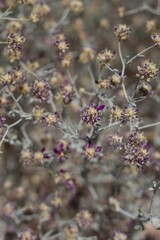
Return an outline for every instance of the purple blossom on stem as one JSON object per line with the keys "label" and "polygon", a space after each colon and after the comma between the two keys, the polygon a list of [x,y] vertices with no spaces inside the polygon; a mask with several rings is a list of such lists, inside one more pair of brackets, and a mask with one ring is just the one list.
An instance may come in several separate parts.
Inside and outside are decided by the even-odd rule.
{"label": "purple blossom on stem", "polygon": [[151,155],[149,151],[150,146],[149,145],[147,140],[143,133],[136,130],[132,131],[129,137],[129,141],[125,146],[125,151],[123,156],[122,157],[123,161],[128,165],[134,165],[139,169],[143,169],[146,164],[150,161]]}
{"label": "purple blossom on stem", "polygon": [[98,158],[102,150],[102,147],[100,146],[95,146],[90,142],[82,149],[84,150],[83,154],[86,158],[90,160],[94,158]]}
{"label": "purple blossom on stem", "polygon": [[84,107],[81,111],[81,116],[82,120],[88,124],[94,125],[95,124],[100,121],[101,118],[103,113],[103,108],[104,110],[105,105],[102,105],[98,106],[94,103],[89,103],[88,106]]}

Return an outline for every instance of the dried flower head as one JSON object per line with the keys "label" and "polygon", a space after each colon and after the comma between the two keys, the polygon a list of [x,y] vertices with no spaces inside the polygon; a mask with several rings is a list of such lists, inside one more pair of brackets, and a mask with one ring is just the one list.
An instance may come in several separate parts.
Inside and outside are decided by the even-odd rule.
{"label": "dried flower head", "polygon": [[70,53],[66,53],[66,55],[65,53],[60,61],[60,63],[63,68],[67,68],[70,67],[73,60],[73,55]]}
{"label": "dried flower head", "polygon": [[125,7],[123,6],[119,7],[118,8],[118,13],[120,17],[124,17],[125,15]]}
{"label": "dried flower head", "polygon": [[31,91],[31,87],[29,83],[25,82],[26,83],[22,83],[20,87],[20,92],[23,94],[29,94]]}
{"label": "dried flower head", "polygon": [[72,85],[73,84],[71,84],[67,81],[66,81],[60,86],[60,90],[56,96],[56,99],[61,101],[65,104],[69,104],[73,99],[73,98],[75,95],[75,91]]}
{"label": "dried flower head", "polygon": [[44,116],[44,109],[39,107],[40,106],[35,106],[37,107],[34,107],[32,111],[32,115],[34,120],[34,123],[38,122],[42,122],[41,121]]}
{"label": "dried flower head", "polygon": [[15,86],[15,85],[17,86],[22,84],[22,82],[23,84],[26,78],[25,77],[25,73],[20,69],[16,67],[14,67],[14,68],[6,73],[4,73],[4,74],[0,76],[0,79],[4,85],[12,86],[10,85]]}
{"label": "dried flower head", "polygon": [[59,171],[55,177],[55,182],[58,183],[63,182],[68,189],[70,190],[74,190],[76,186],[75,183],[75,182],[70,173],[68,170],[61,169],[60,171],[59,169]]}
{"label": "dried flower head", "polygon": [[19,233],[18,236],[20,239],[21,240],[36,240],[37,238],[37,237],[33,232],[33,230],[29,229],[28,229],[24,230],[24,231]]}
{"label": "dried flower head", "polygon": [[83,153],[85,157],[89,160],[92,160],[94,158],[98,158],[102,150],[102,147],[100,146],[94,146],[90,141],[83,149]]}
{"label": "dried flower head", "polygon": [[113,52],[107,49],[106,49],[102,51],[97,55],[97,60],[100,64],[102,66],[110,65],[113,61],[115,58],[115,52]]}
{"label": "dried flower head", "polygon": [[70,10],[74,13],[78,14],[82,12],[83,12],[84,9],[83,2],[79,0],[71,0],[70,5]]}
{"label": "dried flower head", "polygon": [[25,166],[30,165],[28,164],[32,163],[33,156],[33,152],[29,149],[22,149],[21,153],[20,154],[20,159],[19,160],[22,165]]}
{"label": "dried flower head", "polygon": [[127,120],[131,121],[138,118],[138,115],[137,115],[139,111],[137,107],[135,106],[130,105],[126,105],[123,109],[123,119],[121,120]]}
{"label": "dried flower head", "polygon": [[70,151],[70,143],[65,140],[60,140],[58,143],[57,147],[54,148],[54,152],[55,156],[58,160],[59,161],[63,161],[67,159],[67,156]]}
{"label": "dried flower head", "polygon": [[50,12],[50,9],[49,4],[48,6],[45,2],[44,4],[42,1],[38,3],[34,6],[30,16],[31,21],[34,23],[38,22]]}
{"label": "dried flower head", "polygon": [[93,60],[95,56],[95,53],[93,49],[89,47],[85,47],[87,48],[84,48],[80,55],[79,60],[81,63],[85,64]]}
{"label": "dried flower head", "polygon": [[46,101],[50,99],[51,95],[51,88],[48,82],[44,80],[40,79],[36,79],[34,83],[33,82],[32,90],[33,88],[33,93],[36,97],[42,101]]}
{"label": "dried flower head", "polygon": [[7,39],[7,45],[9,49],[16,50],[21,50],[23,45],[25,41],[25,40],[24,36],[22,36],[18,33],[11,32],[8,36]]}
{"label": "dried flower head", "polygon": [[34,163],[39,165],[40,163],[40,165],[43,164],[48,161],[50,157],[49,156],[44,147],[42,150],[34,152],[33,155],[33,161]]}
{"label": "dried flower head", "polygon": [[129,141],[125,146],[125,151],[122,158],[124,162],[128,165],[133,165],[137,167],[139,169],[143,169],[144,167],[150,160],[151,155],[149,151],[150,146],[149,148],[148,142],[146,138],[143,133],[144,132],[140,132],[137,130],[133,130],[129,136]]}
{"label": "dried flower head", "polygon": [[115,105],[116,106],[114,106],[111,108],[110,117],[111,120],[117,122],[122,120],[123,116],[123,109],[122,109],[119,107]]}
{"label": "dried flower head", "polygon": [[56,195],[57,196],[54,196],[50,202],[52,206],[56,207],[54,208],[58,208],[62,207],[63,203],[63,202],[62,198]]}
{"label": "dried flower head", "polygon": [[145,82],[141,82],[138,86],[138,90],[140,94],[141,93],[144,97],[145,96],[149,95],[153,93],[151,85]]}
{"label": "dried flower head", "polygon": [[21,22],[14,20],[16,21],[12,21],[8,23],[7,22],[6,28],[6,32],[8,36],[10,33],[11,32],[18,33],[22,31],[23,25]]}
{"label": "dried flower head", "polygon": [[104,79],[99,82],[98,82],[97,86],[101,89],[113,89],[119,87],[120,84],[122,80],[120,75],[116,74],[114,74],[106,79]]}
{"label": "dried flower head", "polygon": [[103,108],[104,110],[105,105],[102,105],[98,106],[94,103],[89,103],[91,104],[87,104],[89,105],[85,107],[81,110],[81,116],[82,120],[88,124],[94,125],[95,124],[100,121],[101,118],[103,113]]}
{"label": "dried flower head", "polygon": [[76,214],[76,220],[78,224],[81,228],[86,228],[90,227],[91,223],[92,225],[93,219],[91,213],[86,209],[82,208],[80,212]]}
{"label": "dried flower head", "polygon": [[12,63],[20,59],[21,55],[21,50],[13,49],[9,48],[7,49],[8,57],[9,61]]}
{"label": "dried flower head", "polygon": [[158,34],[153,34],[151,37],[153,41],[156,46],[160,47],[160,35]]}
{"label": "dried flower head", "polygon": [[59,52],[61,54],[67,53],[66,52],[69,48],[69,44],[67,43],[65,39],[61,39],[63,40],[57,40],[54,44]]}
{"label": "dried flower head", "polygon": [[118,133],[114,134],[113,134],[108,137],[107,136],[107,141],[109,144],[110,145],[114,147],[116,149],[121,150],[122,148],[122,141],[123,137],[118,135],[120,134]]}
{"label": "dried flower head", "polygon": [[51,78],[50,80],[50,84],[52,88],[55,88],[58,84],[63,82],[63,75],[61,73],[57,72],[55,72]]}
{"label": "dried flower head", "polygon": [[156,66],[156,64],[155,64],[150,60],[148,61],[147,61],[142,65],[137,67],[138,71],[139,72],[135,75],[142,81],[150,82],[152,80],[157,78],[159,70]]}
{"label": "dried flower head", "polygon": [[155,32],[157,28],[157,24],[156,20],[148,20],[146,23],[146,29],[147,33],[151,33]]}
{"label": "dried flower head", "polygon": [[114,33],[117,37],[119,40],[119,41],[126,40],[129,36],[131,32],[131,28],[129,27],[125,24],[119,24],[118,26],[114,28]]}
{"label": "dried flower head", "polygon": [[105,79],[101,80],[101,81],[97,83],[97,87],[100,89],[105,89],[105,90],[110,88],[110,83],[108,79]]}
{"label": "dried flower head", "polygon": [[103,18],[101,19],[99,24],[101,28],[105,29],[109,29],[110,24],[108,20],[109,19]]}
{"label": "dried flower head", "polygon": [[44,117],[42,119],[46,124],[47,128],[48,127],[52,125],[57,126],[61,123],[59,113],[57,112],[53,113],[55,114],[51,113],[53,114],[50,113],[48,114]]}
{"label": "dried flower head", "polygon": [[109,78],[110,86],[111,88],[115,88],[119,86],[122,80],[120,75],[116,74],[114,74]]}

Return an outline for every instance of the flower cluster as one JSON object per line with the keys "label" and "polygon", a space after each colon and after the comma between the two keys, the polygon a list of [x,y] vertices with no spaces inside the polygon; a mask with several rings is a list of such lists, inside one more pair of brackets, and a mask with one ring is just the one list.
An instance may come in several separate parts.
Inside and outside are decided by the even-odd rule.
{"label": "flower cluster", "polygon": [[110,119],[113,121],[117,122],[122,120],[123,114],[123,109],[116,105],[115,105],[111,108],[110,115]]}
{"label": "flower cluster", "polygon": [[93,49],[89,47],[85,47],[87,48],[84,48],[80,55],[79,60],[81,63],[85,64],[93,60],[95,56],[95,53]]}
{"label": "flower cluster", "polygon": [[56,175],[55,177],[55,181],[57,184],[60,183],[64,183],[67,188],[71,190],[74,190],[76,186],[75,183],[75,182],[69,171],[65,169],[64,171],[64,169],[60,169]]}
{"label": "flower cluster", "polygon": [[128,165],[133,165],[137,167],[139,169],[143,169],[150,160],[151,156],[149,149],[150,148],[147,140],[143,133],[137,130],[133,130],[129,136],[129,141],[125,146],[125,150],[124,154],[122,158],[125,164],[126,163]]}
{"label": "flower cluster", "polygon": [[114,34],[118,37],[119,41],[120,41],[124,40],[128,38],[131,32],[131,28],[129,27],[125,24],[119,24],[118,26],[114,28]]}
{"label": "flower cluster", "polygon": [[140,82],[140,84],[138,86],[139,93],[140,93],[144,96],[146,96],[152,94],[153,90],[152,92],[152,88],[150,84],[146,82]]}
{"label": "flower cluster", "polygon": [[129,121],[133,121],[134,119],[138,119],[138,115],[139,109],[135,106],[133,106],[129,104],[126,105],[122,108],[118,107],[120,106],[115,105],[111,108],[110,115],[110,119],[113,121],[118,122],[118,121],[122,122]]}
{"label": "flower cluster", "polygon": [[19,158],[20,163],[24,166],[26,166],[32,163],[33,157],[33,152],[29,149],[22,149],[21,153],[20,154],[20,160]]}
{"label": "flower cluster", "polygon": [[155,64],[150,60],[148,61],[147,61],[142,65],[137,67],[138,71],[139,72],[135,75],[142,81],[149,82],[152,80],[157,78],[159,70],[156,66],[156,64]]}
{"label": "flower cluster", "polygon": [[18,238],[19,236],[20,240],[34,240],[38,239],[36,235],[35,235],[31,229],[28,229],[24,230],[25,231],[19,233]]}
{"label": "flower cluster", "polygon": [[59,52],[61,54],[67,53],[66,52],[69,48],[69,44],[67,43],[65,39],[59,39],[61,40],[57,40],[54,44]]}
{"label": "flower cluster", "polygon": [[107,136],[107,140],[108,144],[112,146],[116,149],[117,149],[121,150],[122,148],[122,140],[124,138],[117,133],[115,134],[113,134],[108,137]]}
{"label": "flower cluster", "polygon": [[69,6],[71,11],[76,14],[83,12],[84,9],[83,2],[79,0],[71,0],[70,5],[71,6]]}
{"label": "flower cluster", "polygon": [[43,3],[42,1],[36,4],[35,5],[31,13],[30,18],[33,23],[37,23],[38,22],[50,12],[50,7],[45,3]]}
{"label": "flower cluster", "polygon": [[60,86],[60,90],[57,94],[56,99],[61,101],[65,104],[69,104],[73,99],[73,98],[75,95],[75,91],[72,85],[73,84],[71,84],[67,81],[65,82]]}
{"label": "flower cluster", "polygon": [[12,32],[8,35],[7,40],[7,47],[9,59],[12,63],[13,62],[20,59],[21,53],[22,48],[25,41],[25,37],[20,35],[21,34],[17,33]]}
{"label": "flower cluster", "polygon": [[45,149],[45,148],[42,149],[33,153],[33,162],[38,165],[44,164],[46,161],[47,163],[50,158],[48,154]]}
{"label": "flower cluster", "polygon": [[92,224],[93,220],[91,213],[86,209],[82,208],[84,209],[81,209],[79,213],[77,213],[76,218],[76,220],[78,224],[81,228],[87,228]]}
{"label": "flower cluster", "polygon": [[120,75],[116,74],[111,75],[108,79],[104,79],[99,82],[98,83],[98,87],[101,89],[112,89],[116,88],[120,86],[122,80]]}
{"label": "flower cluster", "polygon": [[[16,240],[47,240],[51,239],[72,240],[88,239],[101,240],[115,240],[140,239],[147,240],[148,223],[159,226],[159,216],[154,216],[158,192],[160,188],[160,184],[157,180],[160,167],[159,105],[160,101],[159,63],[160,31],[159,19],[160,15],[160,5],[151,1],[145,1],[145,6],[138,0],[131,1],[81,0],[0,0],[0,48],[1,52],[0,69],[0,181],[0,219],[0,238]],[[147,185],[155,177],[152,189],[148,189]],[[146,226],[146,231],[141,232],[137,225]],[[143,206],[143,213],[138,208],[139,204]],[[150,206],[149,213],[144,211]],[[133,26],[133,35],[129,26]],[[148,191],[152,190],[153,197]],[[143,17],[139,14],[143,11]],[[149,237],[159,239],[160,237]]]}
{"label": "flower cluster", "polygon": [[83,153],[85,157],[89,160],[91,160],[95,158],[98,158],[99,157],[102,150],[102,147],[100,146],[94,146],[90,141],[83,149]]}
{"label": "flower cluster", "polygon": [[56,126],[60,124],[61,123],[59,113],[57,112],[54,113],[50,114],[52,113],[47,114],[44,118],[43,116],[42,119],[46,124],[47,128],[48,127],[52,125]]}
{"label": "flower cluster", "polygon": [[24,36],[22,36],[18,33],[11,32],[8,36],[7,39],[8,44],[8,48],[12,49],[13,50],[21,50],[23,45],[25,41],[25,40]]}
{"label": "flower cluster", "polygon": [[106,106],[104,105],[97,106],[95,103],[89,103],[87,106],[82,109],[81,113],[81,117],[84,122],[88,124],[94,125],[99,122],[102,116],[104,107]]}
{"label": "flower cluster", "polygon": [[65,55],[61,55],[60,63],[63,69],[64,68],[69,68],[70,67],[73,60],[73,56],[70,52],[68,53],[63,54]]}
{"label": "flower cluster", "polygon": [[156,21],[152,19],[153,20],[148,20],[146,23],[146,29],[147,33],[152,33],[156,31],[157,27],[157,22]]}
{"label": "flower cluster", "polygon": [[3,84],[11,87],[18,86],[22,85],[26,79],[25,77],[25,73],[20,69],[16,67],[12,68],[14,69],[8,71],[8,72],[5,73],[0,76],[0,80],[1,80]]}
{"label": "flower cluster", "polygon": [[113,61],[115,58],[115,52],[111,52],[113,51],[106,49],[104,50],[99,53],[98,52],[97,59],[98,63],[103,67],[107,66],[105,65],[110,65]]}
{"label": "flower cluster", "polygon": [[51,88],[48,82],[44,80],[40,79],[36,79],[33,84],[32,89],[33,89],[33,93],[36,97],[37,98],[41,100],[42,101],[46,101],[50,99],[51,95]]}
{"label": "flower cluster", "polygon": [[44,117],[44,109],[39,107],[40,106],[37,106],[33,108],[32,113],[32,118],[33,116],[34,123],[38,122],[42,122],[41,121]]}
{"label": "flower cluster", "polygon": [[49,161],[50,158],[48,154],[45,149],[46,148],[43,148],[40,150],[34,152],[31,150],[26,148],[21,151],[20,158],[20,163],[24,166],[30,165],[33,164],[39,165],[44,164],[44,163]]}
{"label": "flower cluster", "polygon": [[70,151],[70,146],[69,146],[70,144],[65,140],[60,140],[58,143],[57,147],[54,148],[54,152],[55,156],[60,162],[65,160],[67,159],[67,155]]}
{"label": "flower cluster", "polygon": [[123,114],[122,121],[126,121],[127,120],[131,121],[135,119],[138,119],[138,115],[139,111],[138,107],[130,105],[126,105],[123,109]]}
{"label": "flower cluster", "polygon": [[151,36],[153,41],[156,46],[160,47],[160,35],[156,34],[154,34]]}

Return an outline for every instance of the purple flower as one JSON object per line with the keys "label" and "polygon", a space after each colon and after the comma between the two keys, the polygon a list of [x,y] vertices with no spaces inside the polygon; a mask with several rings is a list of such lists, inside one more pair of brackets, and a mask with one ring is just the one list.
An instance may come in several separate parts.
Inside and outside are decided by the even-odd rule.
{"label": "purple flower", "polygon": [[94,103],[89,103],[89,105],[85,107],[81,110],[81,116],[82,120],[88,124],[92,124],[93,125],[97,123],[99,121],[100,121],[101,118],[103,113],[103,108],[104,110],[105,105],[102,105],[98,106]]}
{"label": "purple flower", "polygon": [[90,142],[87,144],[88,145],[83,148],[84,150],[83,154],[87,159],[91,160],[91,159],[99,157],[100,154],[102,150],[102,147],[100,146],[92,146],[94,145]]}
{"label": "purple flower", "polygon": [[50,99],[51,95],[51,88],[48,82],[40,79],[36,79],[32,87],[33,89],[33,93],[36,97],[42,101],[46,101]]}
{"label": "purple flower", "polygon": [[49,160],[50,158],[48,154],[49,153],[47,153],[45,148],[43,148],[39,151],[36,151],[33,155],[33,159],[36,164],[43,164]]}
{"label": "purple flower", "polygon": [[71,145],[65,140],[60,140],[57,146],[58,147],[53,148],[55,149],[53,150],[55,155],[58,160],[59,161],[63,161],[67,159],[67,155],[70,151],[69,145]]}
{"label": "purple flower", "polygon": [[132,131],[132,132],[129,137],[129,141],[125,146],[125,151],[122,157],[123,161],[128,165],[134,165],[139,169],[143,169],[146,164],[150,161],[151,157],[149,150],[150,147],[146,138],[143,133],[136,130]]}
{"label": "purple flower", "polygon": [[104,109],[105,105],[102,105],[98,107],[97,110],[98,111],[100,111]]}
{"label": "purple flower", "polygon": [[75,91],[72,85],[67,81],[64,82],[66,83],[64,83],[60,86],[61,90],[60,88],[60,93],[58,95],[59,98],[63,100],[62,101],[66,104],[68,104],[72,101],[75,94]]}

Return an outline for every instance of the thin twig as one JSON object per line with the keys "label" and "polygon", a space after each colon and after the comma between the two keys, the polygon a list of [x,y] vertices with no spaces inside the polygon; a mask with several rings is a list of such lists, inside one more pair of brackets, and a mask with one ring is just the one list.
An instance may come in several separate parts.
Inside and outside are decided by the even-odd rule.
{"label": "thin twig", "polygon": [[124,82],[124,77],[126,65],[123,58],[122,53],[121,44],[119,40],[118,45],[118,49],[120,58],[122,65],[122,70],[121,74],[122,82],[122,86],[125,97],[128,103],[128,97],[126,89]]}
{"label": "thin twig", "polygon": [[129,64],[135,59],[138,57],[140,57],[142,54],[151,49],[156,46],[155,45],[155,44],[143,50],[139,53],[134,56],[129,60],[128,60],[126,64],[128,65]]}
{"label": "thin twig", "polygon": [[28,68],[25,64],[26,63],[20,62],[21,67],[33,76],[36,77],[38,76],[34,73],[34,72],[29,69]]}
{"label": "thin twig", "polygon": [[1,148],[2,144],[5,139],[7,135],[9,130],[13,127],[19,124],[22,120],[23,119],[19,119],[19,120],[8,126],[0,142],[0,150],[1,152]]}
{"label": "thin twig", "polygon": [[155,122],[157,123],[154,123],[146,125],[139,127],[139,131],[140,130],[152,127],[160,125],[160,122]]}

